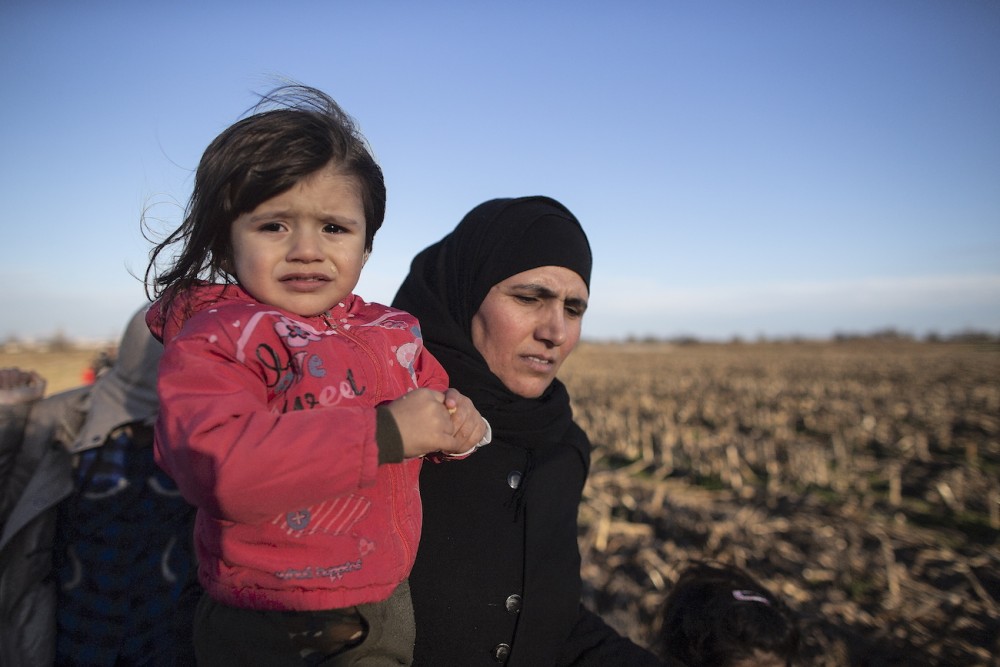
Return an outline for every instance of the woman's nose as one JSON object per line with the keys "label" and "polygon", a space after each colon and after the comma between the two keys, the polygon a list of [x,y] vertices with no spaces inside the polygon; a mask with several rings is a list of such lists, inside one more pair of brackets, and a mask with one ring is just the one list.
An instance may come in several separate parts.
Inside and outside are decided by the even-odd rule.
{"label": "woman's nose", "polygon": [[566,315],[561,303],[558,303],[549,308],[545,309],[543,318],[536,331],[538,337],[554,346],[559,346],[566,342],[567,338],[567,330]]}

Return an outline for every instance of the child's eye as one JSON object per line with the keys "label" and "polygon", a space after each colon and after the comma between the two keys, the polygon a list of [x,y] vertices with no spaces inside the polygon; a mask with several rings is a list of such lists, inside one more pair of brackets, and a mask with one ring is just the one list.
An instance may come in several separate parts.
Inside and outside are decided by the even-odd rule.
{"label": "child's eye", "polygon": [[268,222],[260,225],[259,230],[263,232],[280,232],[283,228],[281,224],[277,222]]}
{"label": "child's eye", "polygon": [[331,223],[326,225],[322,228],[324,233],[335,234],[346,232],[346,228],[336,224]]}

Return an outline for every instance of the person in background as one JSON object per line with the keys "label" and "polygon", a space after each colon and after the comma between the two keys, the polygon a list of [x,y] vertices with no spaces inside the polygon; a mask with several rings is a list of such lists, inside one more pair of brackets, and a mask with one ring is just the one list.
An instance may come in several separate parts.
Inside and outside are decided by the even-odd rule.
{"label": "person in background", "polygon": [[588,304],[592,257],[587,237],[574,215],[557,200],[541,196],[489,200],[470,211],[452,232],[417,255],[392,304],[413,313],[421,321],[426,346],[443,364],[454,386],[471,398],[493,429],[493,443],[468,459],[446,466],[424,466],[420,477],[424,526],[411,581],[417,628],[414,665],[426,666],[503,664],[528,667],[578,665],[637,667],[662,664],[656,656],[620,635],[582,604],[577,514],[590,464],[590,441],[573,420],[567,389],[555,376],[580,339],[582,321]]}
{"label": "person in background", "polygon": [[704,562],[691,565],[682,571],[663,604],[660,620],[659,649],[664,657],[677,660],[688,667],[790,667],[796,658],[799,644],[798,620],[785,604],[742,569],[734,566]]}
{"label": "person in background", "polygon": [[165,250],[177,250],[174,261],[149,283],[157,297],[146,322],[165,346],[158,383],[161,409],[156,429],[156,458],[197,510],[195,537],[203,595],[197,609],[194,641],[198,662],[210,665],[286,665],[409,664],[414,632],[408,578],[420,534],[419,472],[423,456],[468,456],[488,439],[488,427],[470,401],[450,387],[442,366],[424,349],[417,320],[407,313],[365,300],[353,293],[384,217],[386,191],[382,172],[353,121],[324,92],[292,85],[267,94],[252,114],[225,129],[207,148],[195,175],[194,191],[184,223],[153,250],[147,277],[157,274],[156,257]]}
{"label": "person in background", "polygon": [[22,400],[0,405],[3,426],[0,464],[3,530],[0,540],[0,665],[47,665],[186,664],[190,657],[190,624],[194,609],[179,601],[193,563],[192,530],[194,509],[182,500],[171,480],[154,465],[152,445],[153,424],[158,408],[155,383],[162,346],[147,332],[144,307],[132,316],[123,334],[115,363],[93,383],[42,399],[43,382],[36,374],[9,368],[0,375],[0,398],[19,394]]}
{"label": "person in background", "polygon": [[[56,586],[51,576],[53,538],[57,504],[72,492],[71,456],[66,448],[83,418],[85,390],[75,390],[56,399],[42,400],[47,382],[36,373],[15,368],[0,369],[0,528],[0,665],[53,665],[55,660],[55,642]],[[72,420],[63,427],[65,414]]]}
{"label": "person in background", "polygon": [[81,380],[83,384],[92,384],[102,374],[111,368],[114,363],[114,356],[117,352],[113,349],[101,349],[92,361],[82,372]]}

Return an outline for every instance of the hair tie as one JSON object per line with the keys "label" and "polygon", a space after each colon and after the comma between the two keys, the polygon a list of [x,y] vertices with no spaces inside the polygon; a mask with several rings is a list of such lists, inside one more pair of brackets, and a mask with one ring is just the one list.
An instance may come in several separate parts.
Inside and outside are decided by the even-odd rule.
{"label": "hair tie", "polygon": [[754,591],[748,590],[733,590],[732,595],[736,600],[746,602],[758,602],[770,606],[770,601],[762,595]]}

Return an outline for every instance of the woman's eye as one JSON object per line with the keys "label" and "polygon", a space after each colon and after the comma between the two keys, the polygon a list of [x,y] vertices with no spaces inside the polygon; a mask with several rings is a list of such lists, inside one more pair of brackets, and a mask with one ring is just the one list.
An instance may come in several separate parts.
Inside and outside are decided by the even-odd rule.
{"label": "woman's eye", "polygon": [[519,295],[514,294],[514,299],[521,303],[528,304],[533,303],[537,300],[535,296]]}

